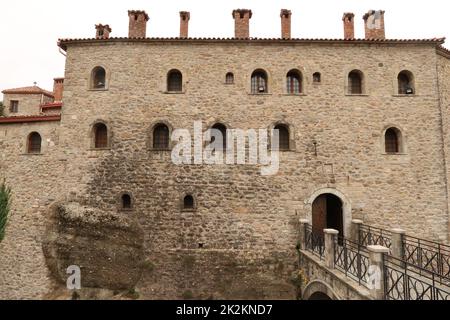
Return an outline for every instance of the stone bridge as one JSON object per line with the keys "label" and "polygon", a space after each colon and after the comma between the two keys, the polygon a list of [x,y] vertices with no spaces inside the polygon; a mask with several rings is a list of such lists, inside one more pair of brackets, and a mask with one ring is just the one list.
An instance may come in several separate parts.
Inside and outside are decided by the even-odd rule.
{"label": "stone bridge", "polygon": [[300,234],[298,247],[300,271],[298,276],[300,283],[302,300],[450,300],[450,246],[410,236],[400,229],[385,230],[365,225],[362,221],[356,220],[352,221],[350,239],[339,237],[339,231],[332,229],[324,229],[322,233],[314,230],[307,220],[300,220]]}

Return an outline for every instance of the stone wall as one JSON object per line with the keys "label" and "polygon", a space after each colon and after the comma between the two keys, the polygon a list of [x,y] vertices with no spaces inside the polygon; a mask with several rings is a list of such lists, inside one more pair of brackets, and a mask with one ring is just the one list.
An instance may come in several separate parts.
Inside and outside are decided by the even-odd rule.
{"label": "stone wall", "polygon": [[[44,95],[38,94],[4,94],[3,104],[5,105],[4,112],[4,116],[13,116],[36,115],[40,115],[40,105],[43,103],[50,102],[52,99]],[[13,100],[19,101],[18,113],[10,113],[10,102]]]}

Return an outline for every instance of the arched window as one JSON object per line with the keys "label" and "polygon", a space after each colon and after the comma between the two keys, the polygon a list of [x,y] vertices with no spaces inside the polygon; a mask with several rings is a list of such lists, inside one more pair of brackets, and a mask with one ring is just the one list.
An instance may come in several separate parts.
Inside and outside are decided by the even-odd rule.
{"label": "arched window", "polygon": [[41,153],[41,149],[42,139],[39,133],[35,132],[32,132],[28,137],[28,141],[27,152],[30,154],[39,154]]}
{"label": "arched window", "polygon": [[402,138],[400,130],[396,128],[390,128],[386,130],[385,135],[385,152],[391,154],[400,153],[401,151],[401,138]]}
{"label": "arched window", "polygon": [[167,125],[163,124],[159,124],[154,127],[153,134],[153,147],[154,149],[165,150],[169,149],[169,129]]}
{"label": "arched window", "polygon": [[91,88],[94,89],[105,89],[106,87],[106,72],[104,68],[100,67],[97,67],[93,69],[91,77]]}
{"label": "arched window", "polygon": [[349,73],[348,78],[348,84],[349,94],[363,94],[363,75],[361,71],[357,70],[354,70]]}
{"label": "arched window", "polygon": [[127,210],[133,209],[132,208],[132,200],[130,195],[128,194],[123,194],[121,198],[121,205],[122,209]]}
{"label": "arched window", "polygon": [[230,72],[226,74],[226,82],[224,83],[229,84],[234,84],[234,74]]}
{"label": "arched window", "polygon": [[302,93],[302,76],[300,72],[296,70],[291,70],[287,75],[287,93],[292,94],[298,94]]}
{"label": "arched window", "polygon": [[177,70],[173,70],[168,73],[167,82],[167,88],[168,92],[182,92],[183,88],[183,83],[182,85],[183,80],[182,73]]}
{"label": "arched window", "polygon": [[279,136],[279,150],[282,151],[286,151],[290,150],[290,138],[288,126],[281,124],[278,125],[273,128],[276,130],[278,130]]}
{"label": "arched window", "polygon": [[216,144],[215,138],[213,135],[211,138],[211,144],[214,143],[215,145],[215,150],[225,150],[227,147],[227,129],[225,125],[218,123],[214,125],[213,124],[212,129],[218,130],[221,133],[222,137],[222,141],[218,141]]}
{"label": "arched window", "polygon": [[252,94],[255,94],[268,93],[268,83],[267,85],[268,80],[267,73],[263,70],[258,70],[254,71],[251,77],[251,90]]}
{"label": "arched window", "polygon": [[405,71],[400,72],[398,76],[398,93],[401,94],[414,94],[415,92],[414,85],[414,81],[413,74],[410,72],[405,70]]}
{"label": "arched window", "polygon": [[321,81],[321,73],[317,72],[316,71],[313,75],[313,83],[320,83]]}
{"label": "arched window", "polygon": [[97,123],[94,127],[94,146],[96,149],[100,149],[107,148],[108,146],[108,130],[105,124],[101,123]]}
{"label": "arched window", "polygon": [[186,195],[183,200],[183,209],[186,210],[194,210],[195,208],[195,201],[193,196],[191,195]]}

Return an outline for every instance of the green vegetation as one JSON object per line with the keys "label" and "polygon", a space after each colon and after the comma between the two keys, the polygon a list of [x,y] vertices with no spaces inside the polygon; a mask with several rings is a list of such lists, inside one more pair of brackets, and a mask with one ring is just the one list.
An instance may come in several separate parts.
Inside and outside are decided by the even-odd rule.
{"label": "green vegetation", "polygon": [[0,116],[4,116],[4,107],[3,102],[0,101]]}
{"label": "green vegetation", "polygon": [[11,190],[6,186],[4,181],[0,187],[0,242],[4,239],[5,235],[6,226],[7,224],[10,212],[11,196]]}

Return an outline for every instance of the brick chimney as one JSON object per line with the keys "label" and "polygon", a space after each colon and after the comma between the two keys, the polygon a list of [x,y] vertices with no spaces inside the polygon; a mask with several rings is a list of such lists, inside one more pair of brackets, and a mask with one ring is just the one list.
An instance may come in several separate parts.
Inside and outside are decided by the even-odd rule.
{"label": "brick chimney", "polygon": [[148,15],[145,11],[135,10],[130,10],[129,12],[128,10],[129,20],[129,38],[145,38],[146,36],[146,32],[147,22],[149,21],[149,17]]}
{"label": "brick chimney", "polygon": [[380,10],[376,11],[375,10],[371,10],[363,16],[365,23],[365,39],[385,39],[385,32],[384,15],[385,11]]}
{"label": "brick chimney", "polygon": [[354,18],[355,15],[352,13],[344,13],[343,17],[344,33],[344,39],[354,39],[355,37]]}
{"label": "brick chimney", "polygon": [[291,17],[292,13],[291,11],[286,9],[282,9],[280,14],[281,20],[281,35],[282,39],[290,39],[291,37]]}
{"label": "brick chimney", "polygon": [[99,24],[95,26],[96,30],[96,39],[109,39],[110,34],[112,31],[112,30],[109,25],[105,25]]}
{"label": "brick chimney", "polygon": [[64,86],[64,78],[55,78],[54,81],[54,89],[53,87],[54,101],[56,102],[60,102],[62,101]]}
{"label": "brick chimney", "polygon": [[249,21],[252,17],[252,11],[247,9],[236,9],[238,10],[233,10],[233,17],[235,21],[235,38],[249,38]]}
{"label": "brick chimney", "polygon": [[190,17],[190,13],[185,11],[181,11],[180,14],[180,38],[188,38],[189,24]]}

